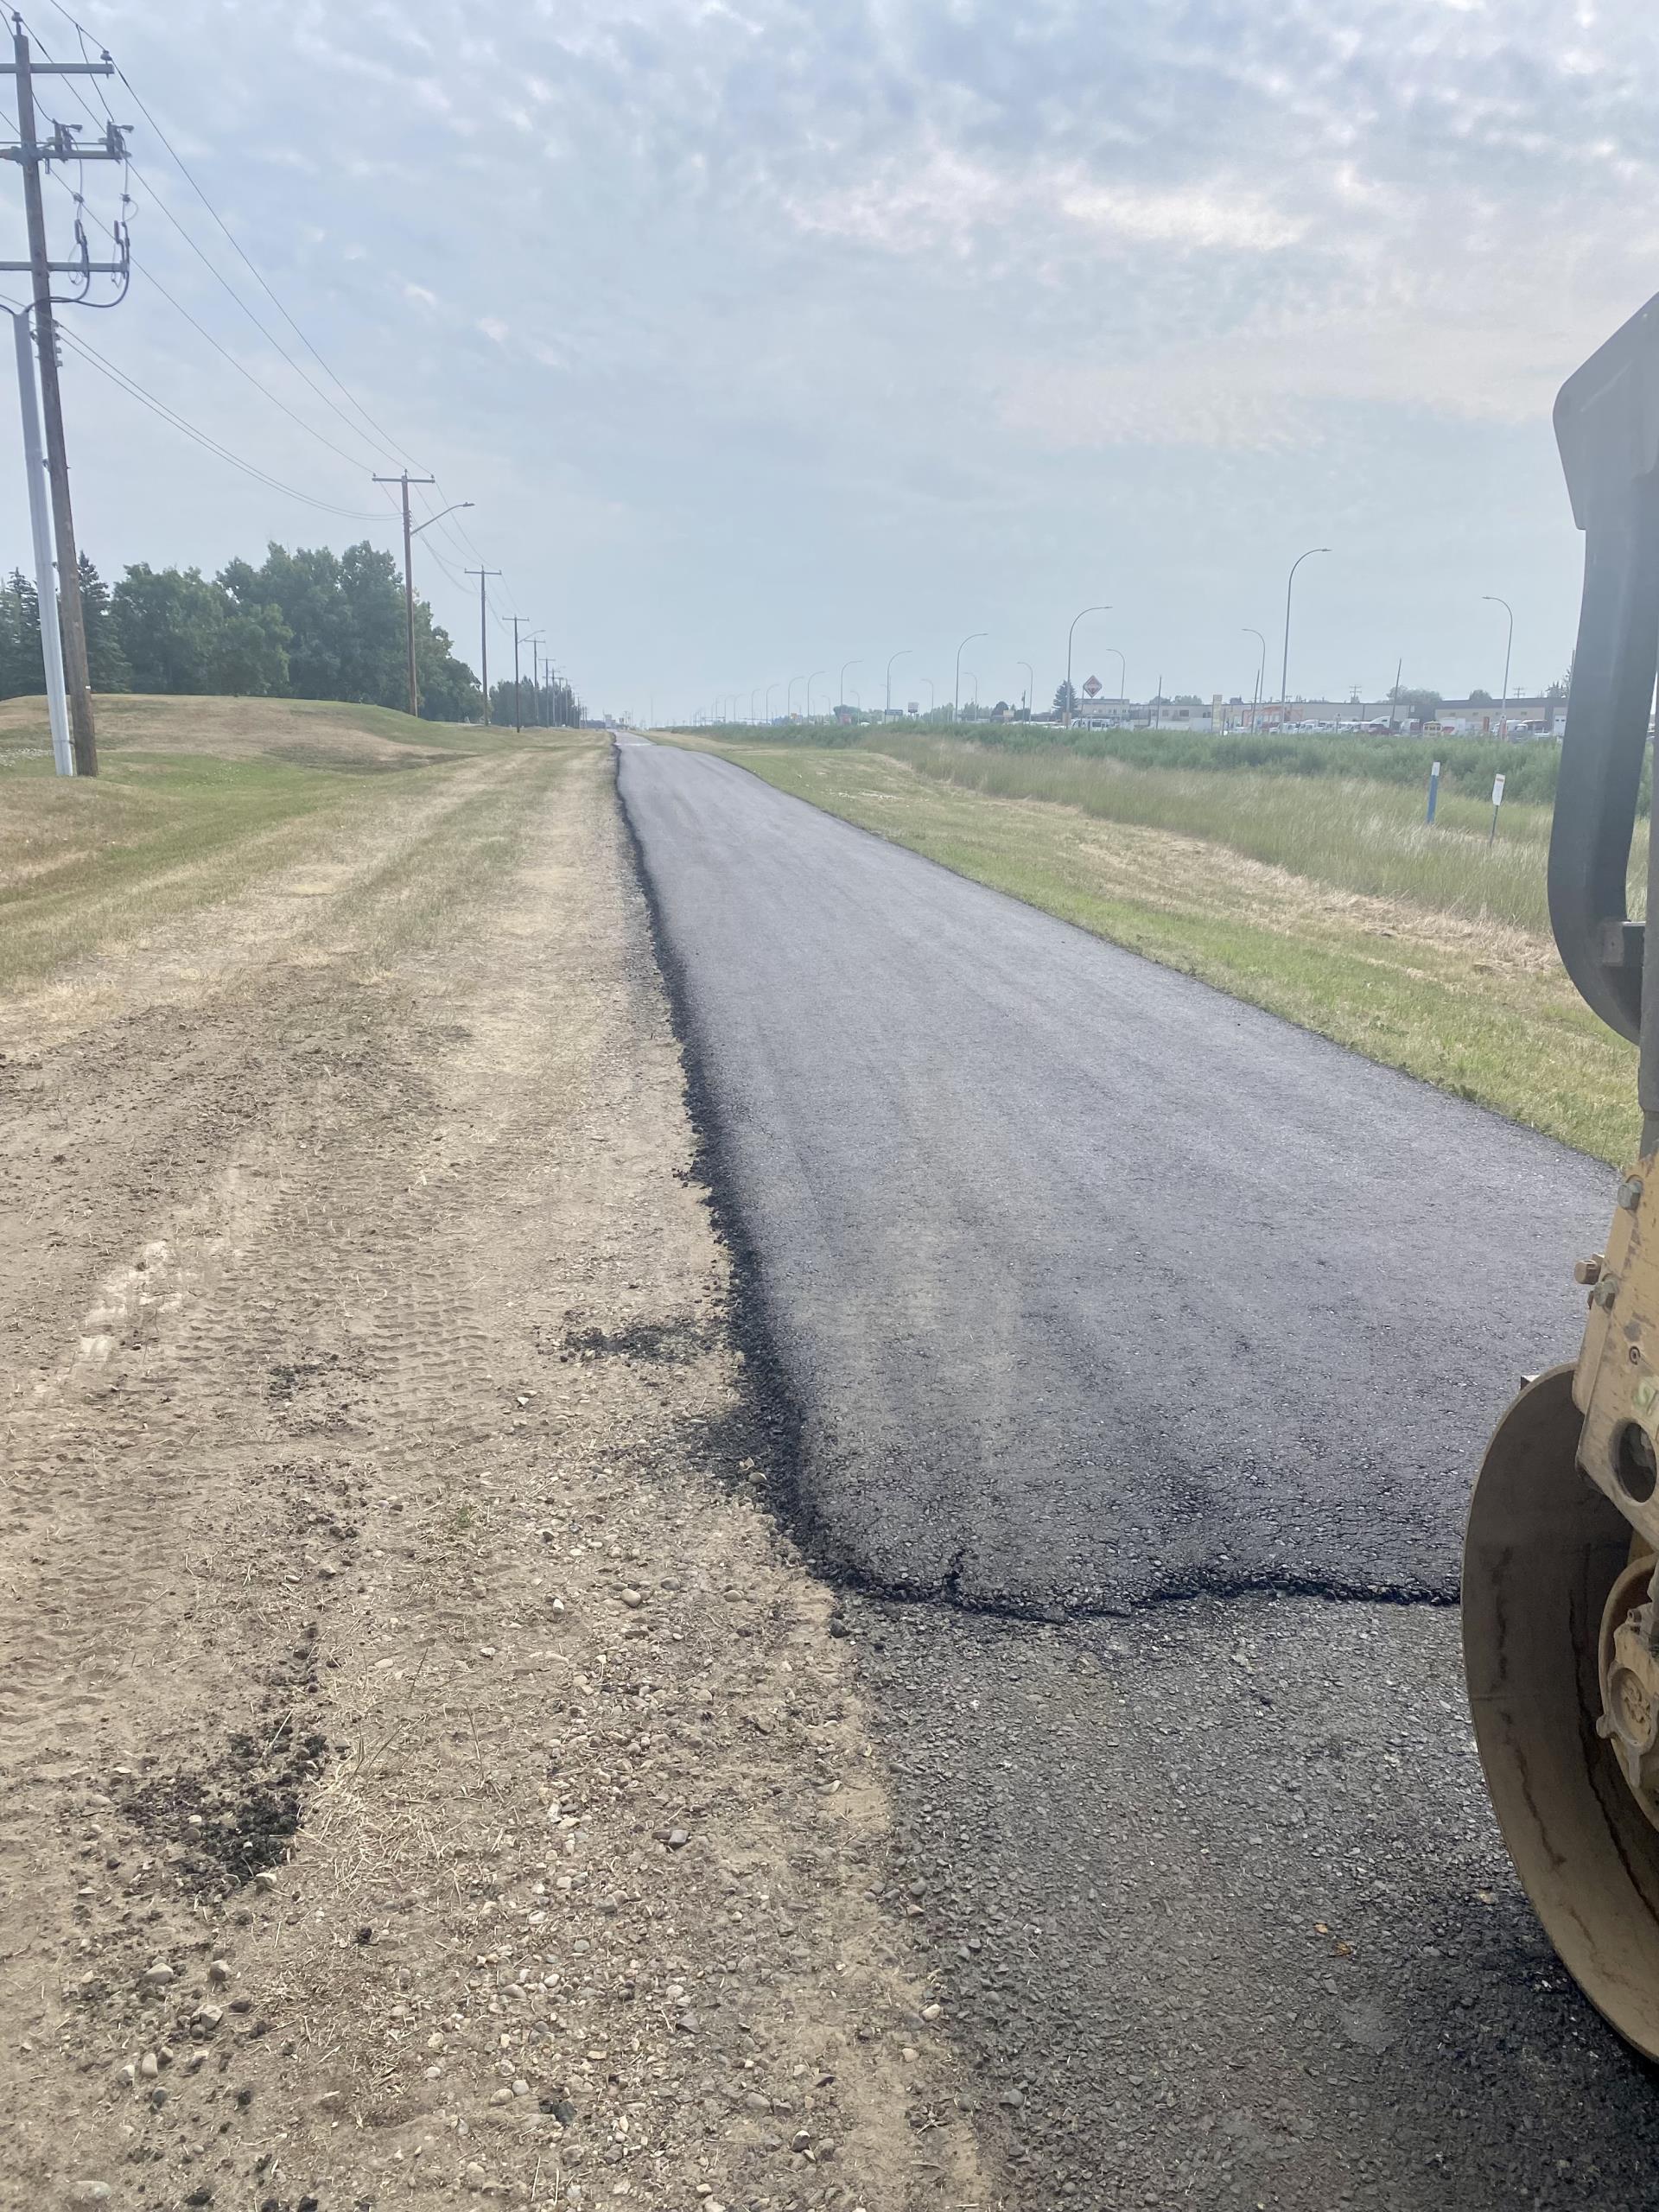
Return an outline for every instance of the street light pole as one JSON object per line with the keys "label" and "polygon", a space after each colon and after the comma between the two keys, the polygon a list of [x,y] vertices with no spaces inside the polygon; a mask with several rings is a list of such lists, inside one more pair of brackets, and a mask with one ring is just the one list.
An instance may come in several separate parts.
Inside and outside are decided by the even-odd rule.
{"label": "street light pole", "polygon": [[1127,668],[1126,658],[1121,648],[1107,648],[1103,649],[1120,659],[1120,721],[1125,705],[1127,684]]}
{"label": "street light pole", "polygon": [[839,699],[838,703],[840,708],[845,708],[845,678],[848,670],[851,667],[861,665],[861,660],[850,660],[842,664],[838,686]]}
{"label": "street light pole", "polygon": [[768,727],[771,723],[771,697],[777,686],[775,681],[766,687],[764,702],[766,720]]}
{"label": "street light pole", "polygon": [[988,633],[971,633],[969,637],[964,639],[957,649],[955,668],[953,721],[960,719],[961,656],[966,644],[986,638]]}
{"label": "street light pole", "polygon": [[1264,687],[1267,642],[1262,633],[1249,626],[1244,626],[1243,633],[1250,635],[1257,639],[1260,647],[1258,670],[1253,702],[1250,727],[1252,733],[1256,730]]}
{"label": "street light pole", "polygon": [[1295,574],[1303,561],[1316,553],[1328,553],[1332,549],[1325,546],[1308,550],[1298,556],[1292,565],[1287,577],[1286,608],[1281,669],[1281,732],[1284,728],[1286,719],[1286,704],[1287,697],[1287,661],[1292,588]]}
{"label": "street light pole", "polygon": [[886,677],[886,697],[885,719],[890,719],[892,708],[891,686],[891,676],[893,664],[897,658],[906,656],[914,649],[900,649],[889,657],[887,665]]}
{"label": "street light pole", "polygon": [[926,683],[930,693],[928,713],[930,720],[934,714],[936,693],[934,681],[930,677],[920,679]]}
{"label": "street light pole", "polygon": [[1086,614],[1095,612],[1111,611],[1109,605],[1085,607],[1074,617],[1069,629],[1066,663],[1066,698],[1065,726],[1069,728],[1072,722],[1073,701],[1072,684],[1072,642],[1077,625]]}
{"label": "street light pole", "polygon": [[1502,742],[1507,738],[1507,704],[1510,680],[1514,620],[1512,610],[1507,601],[1493,594],[1483,594],[1484,599],[1503,607],[1508,618],[1508,631],[1498,735]]}
{"label": "street light pole", "polygon": [[798,676],[792,676],[788,681],[786,690],[786,699],[785,712],[786,717],[792,714],[792,691],[794,683],[802,679]]}
{"label": "street light pole", "polygon": [[808,720],[811,719],[810,703],[812,683],[819,677],[825,676],[826,671],[813,671],[808,676],[806,688],[806,700],[807,703],[806,716]]}

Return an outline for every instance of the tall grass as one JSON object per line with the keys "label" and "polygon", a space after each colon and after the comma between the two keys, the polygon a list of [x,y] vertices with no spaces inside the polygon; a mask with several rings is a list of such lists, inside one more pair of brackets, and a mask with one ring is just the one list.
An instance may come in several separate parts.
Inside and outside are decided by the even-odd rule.
{"label": "tall grass", "polygon": [[[1131,766],[1225,772],[1255,772],[1313,779],[1357,780],[1425,789],[1433,760],[1441,762],[1443,790],[1478,798],[1491,794],[1494,775],[1503,772],[1510,801],[1553,804],[1560,757],[1559,745],[1548,740],[1503,743],[1492,740],[1446,736],[1435,739],[1268,732],[1212,734],[1203,731],[1137,728],[1093,730],[1039,723],[951,722],[947,715],[863,727],[815,723],[763,728],[738,724],[698,734],[721,742],[786,744],[837,748],[864,745],[888,753],[905,736],[944,737],[1010,754],[1062,753],[1081,760],[1114,760]],[[1651,760],[1643,768],[1638,811],[1648,813],[1651,793]]]}
{"label": "tall grass", "polygon": [[[993,739],[960,737],[913,724],[859,732],[812,729],[778,742],[779,733],[721,732],[720,742],[745,752],[752,742],[823,760],[881,758],[901,764],[931,783],[998,798],[1045,802],[1078,809],[1088,816],[1187,835],[1334,888],[1408,902],[1474,922],[1492,921],[1548,936],[1545,875],[1553,804],[1523,796],[1537,776],[1525,766],[1530,757],[1547,760],[1554,778],[1554,746],[1469,747],[1459,770],[1478,797],[1459,789],[1445,764],[1435,825],[1424,823],[1427,767],[1415,785],[1351,772],[1367,755],[1345,738],[1291,740],[1307,756],[1300,771],[1249,766],[1229,740],[1159,732],[1058,734],[1002,725]],[[1630,868],[1630,913],[1645,912],[1648,823],[1637,822]],[[1496,841],[1489,845],[1491,779],[1472,755],[1503,760],[1507,790]],[[1193,765],[1173,766],[1169,755],[1185,751]],[[1339,760],[1351,773],[1332,772]]]}
{"label": "tall grass", "polygon": [[[880,750],[933,780],[1004,798],[1041,800],[1073,806],[1091,816],[1187,834],[1320,882],[1370,895],[1399,898],[1473,919],[1491,918],[1542,933],[1548,930],[1545,874],[1551,810],[1546,805],[1504,803],[1497,840],[1489,847],[1490,804],[1453,793],[1442,795],[1434,827],[1426,825],[1421,792],[1356,778],[1343,780],[1255,772],[1135,767],[1116,759],[1087,758],[1065,747],[1020,750],[884,733]],[[1646,826],[1638,826],[1633,891],[1645,881]]]}

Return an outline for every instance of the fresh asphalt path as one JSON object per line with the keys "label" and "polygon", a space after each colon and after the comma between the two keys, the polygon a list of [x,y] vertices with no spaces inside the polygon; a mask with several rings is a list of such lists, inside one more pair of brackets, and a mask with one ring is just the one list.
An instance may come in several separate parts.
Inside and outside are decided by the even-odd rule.
{"label": "fresh asphalt path", "polygon": [[970,1602],[1100,1608],[1162,1593],[1257,1586],[1452,1596],[1470,1470],[1519,1376],[1573,1351],[1583,1313],[1570,1265],[1599,1236],[1612,1202],[1610,1174],[1579,1156],[836,821],[713,755],[628,744],[619,768],[776,1340],[806,1421],[807,1503],[821,1551],[874,1588],[951,1591]]}
{"label": "fresh asphalt path", "polygon": [[1461,1699],[1454,1595],[1459,1521],[1486,1430],[1522,1372],[1572,1353],[1582,1315],[1569,1264],[1605,1228],[1612,1183],[1605,1169],[838,823],[715,757],[624,741],[618,771],[725,1186],[784,1380],[802,1415],[795,1504],[814,1551],[850,1586],[842,1608],[888,1757],[901,1847],[891,1887],[927,1936],[946,2018],[970,2059],[981,2128],[1008,2160],[1008,2206],[1533,2207],[1650,2204],[1655,2087],[1565,1982],[1516,1887],[1487,1812]]}

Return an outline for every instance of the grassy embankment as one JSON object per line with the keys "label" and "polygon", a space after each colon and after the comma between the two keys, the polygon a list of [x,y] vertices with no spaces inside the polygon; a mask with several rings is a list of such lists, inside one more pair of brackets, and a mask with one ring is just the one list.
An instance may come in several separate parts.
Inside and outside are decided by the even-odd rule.
{"label": "grassy embankment", "polygon": [[[1161,733],[1111,750],[1039,741],[977,744],[932,734],[873,731],[854,744],[817,745],[722,733],[716,746],[779,786],[953,868],[1357,1050],[1614,1162],[1631,1154],[1637,1134],[1634,1052],[1590,1015],[1566,978],[1549,938],[1543,887],[1549,804],[1505,804],[1497,845],[1488,849],[1490,770],[1482,761],[1450,760],[1435,828],[1426,828],[1420,786],[1328,773],[1331,748],[1310,748],[1295,772],[1243,766],[1151,766]],[[1554,748],[1510,747],[1523,790],[1542,780]],[[1648,836],[1641,823],[1633,859],[1632,912],[1641,912]],[[1211,764],[1229,755],[1205,740],[1192,756]]]}
{"label": "grassy embankment", "polygon": [[[0,990],[15,990],[191,910],[226,899],[303,859],[327,831],[350,833],[354,815],[382,814],[390,794],[432,790],[466,771],[466,764],[509,754],[561,754],[591,740],[574,732],[514,732],[421,722],[389,709],[324,702],[114,696],[98,701],[100,775],[69,782],[53,776],[42,701],[17,699],[0,706]],[[448,814],[440,848],[431,840],[404,845],[377,887],[386,911],[414,909],[453,893],[452,867],[489,868],[493,841],[509,833],[512,810],[500,790],[481,786]]]}

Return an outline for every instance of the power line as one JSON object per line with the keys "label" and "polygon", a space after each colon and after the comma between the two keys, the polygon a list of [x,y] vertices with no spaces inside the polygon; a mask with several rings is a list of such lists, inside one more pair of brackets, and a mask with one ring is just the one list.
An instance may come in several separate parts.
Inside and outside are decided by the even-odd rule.
{"label": "power line", "polygon": [[[152,180],[135,163],[129,163],[133,176],[143,184],[149,195],[149,203],[161,213],[172,226],[218,283],[283,361],[301,380],[345,425],[353,436],[365,441],[366,444],[374,445],[378,442],[372,439],[365,439],[365,434],[359,425],[351,420],[338,405],[327,392],[324,391],[295,359],[267,326],[248,304],[213,262],[199,244],[179,220],[159,192]],[[261,390],[267,390],[267,396],[270,397],[275,404],[283,408],[284,412],[289,414],[314,436],[347,460],[354,468],[362,466],[361,456],[344,454],[343,450],[308,423],[273,394],[269,393],[268,388],[260,385]],[[187,319],[194,322],[194,319],[189,316],[187,310],[183,309],[161,283],[152,272],[146,272],[149,273],[150,280],[163,295]],[[85,99],[71,84],[66,87],[91,120],[95,123],[99,120]],[[235,362],[233,356],[227,356],[238,369],[239,372],[247,377],[250,381],[258,384],[258,379],[239,364]],[[394,450],[387,445],[381,444],[379,449],[384,455]],[[142,110],[144,105],[135,92],[132,96]],[[129,91],[133,90],[124,75],[121,80]],[[201,334],[209,338],[209,342],[217,345],[219,341],[213,340],[205,330]],[[202,327],[198,323],[194,326],[201,331]],[[81,28],[78,25],[74,25],[79,34]],[[42,44],[41,48],[42,54],[47,51]],[[73,23],[73,18],[67,18]],[[65,188],[73,189],[66,184]],[[210,207],[210,213],[214,213]],[[247,259],[245,254],[242,258]],[[99,227],[105,227],[100,224]],[[169,145],[168,150],[173,151]],[[93,218],[95,222],[99,219]],[[221,222],[221,228],[225,227]],[[226,236],[230,235],[227,230]],[[250,262],[249,266],[253,267]],[[359,409],[359,412],[365,411]]]}
{"label": "power line", "polygon": [[[238,239],[124,71],[117,67],[116,74],[209,215],[254,279],[327,376],[373,431],[383,453],[390,452],[404,460],[413,460],[359,401],[321,354],[313,341],[294,317]],[[56,10],[73,29],[85,51],[85,40],[89,34],[61,3],[61,0],[51,0]],[[200,251],[158,195],[156,204],[193,245],[193,250]],[[318,394],[339,415],[341,411],[320,391]],[[362,431],[342,415],[356,435],[362,436]]]}
{"label": "power line", "polygon": [[[259,270],[123,70],[111,67],[195,195],[255,281],[327,378],[374,435],[372,439],[306,371],[219,269],[171,208],[153,179],[129,160],[129,174],[143,181],[149,204],[156,207],[279,358],[356,438],[408,459],[408,454],[338,375]],[[378,515],[345,508],[282,481],[205,432],[79,338],[65,334],[90,365],[171,427],[255,480],[315,509],[354,520],[378,521]],[[247,366],[183,305],[145,263],[142,270],[168,304],[232,368],[297,426],[330,452],[357,467],[360,461],[309,423]],[[429,516],[464,561],[468,548],[483,562],[483,556],[462,524],[452,530],[444,514]],[[52,0],[53,8],[74,31],[85,59],[89,32],[59,0]],[[461,591],[467,586],[429,540],[427,550],[448,581]],[[65,177],[55,178],[98,228],[112,236]],[[99,119],[70,80],[63,86],[96,127]],[[91,79],[110,122],[114,117],[96,76]],[[509,620],[486,594],[489,610],[505,628]],[[51,57],[36,34],[35,41],[49,66]]]}
{"label": "power line", "polygon": [[317,510],[354,520],[379,521],[378,512],[349,510],[317,498],[277,479],[200,429],[167,403],[160,400],[126,372],[108,361],[76,333],[60,325],[60,335],[97,371],[129,395],[189,439],[260,482]]}

